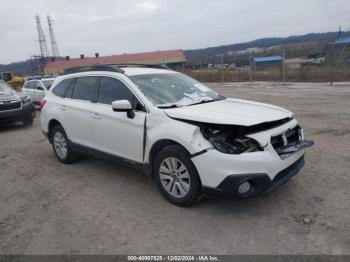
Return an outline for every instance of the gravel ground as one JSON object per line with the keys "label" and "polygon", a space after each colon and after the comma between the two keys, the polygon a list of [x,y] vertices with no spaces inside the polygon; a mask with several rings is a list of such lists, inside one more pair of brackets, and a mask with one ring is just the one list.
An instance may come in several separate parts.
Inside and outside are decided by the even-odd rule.
{"label": "gravel ground", "polygon": [[293,111],[305,130],[306,137],[315,141],[315,146],[307,151],[305,168],[290,183],[266,197],[242,200],[205,199],[193,208],[182,208],[171,205],[163,199],[150,179],[129,168],[102,160],[87,158],[73,165],[63,165],[56,160],[51,147],[40,131],[40,121],[36,119],[33,127],[24,128],[19,125],[0,127],[0,254],[202,254],[350,254],[350,155],[350,83],[333,86],[322,84],[237,83],[212,86],[225,96],[242,98],[275,104]]}

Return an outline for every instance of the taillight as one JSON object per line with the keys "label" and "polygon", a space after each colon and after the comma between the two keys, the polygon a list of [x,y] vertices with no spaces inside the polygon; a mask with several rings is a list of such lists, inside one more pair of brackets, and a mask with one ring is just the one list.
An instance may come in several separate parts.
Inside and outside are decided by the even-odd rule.
{"label": "taillight", "polygon": [[41,99],[39,102],[39,104],[41,109],[45,106],[46,102],[46,100],[45,99]]}

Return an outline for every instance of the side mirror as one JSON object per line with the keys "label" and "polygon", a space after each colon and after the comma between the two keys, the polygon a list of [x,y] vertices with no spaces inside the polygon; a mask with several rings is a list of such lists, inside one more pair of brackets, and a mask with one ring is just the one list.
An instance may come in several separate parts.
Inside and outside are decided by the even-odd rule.
{"label": "side mirror", "polygon": [[44,88],[40,86],[38,86],[37,89],[38,90],[44,91]]}
{"label": "side mirror", "polygon": [[113,102],[112,103],[112,107],[113,111],[118,112],[125,112],[127,113],[127,117],[133,119],[135,116],[135,114],[132,108],[132,107],[131,103],[127,100],[118,100]]}

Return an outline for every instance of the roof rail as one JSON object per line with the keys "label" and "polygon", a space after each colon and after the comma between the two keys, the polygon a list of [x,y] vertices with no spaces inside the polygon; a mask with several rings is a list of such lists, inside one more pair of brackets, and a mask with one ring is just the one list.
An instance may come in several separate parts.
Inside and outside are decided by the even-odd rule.
{"label": "roof rail", "polygon": [[144,67],[148,68],[163,69],[171,69],[165,64],[147,64],[131,63],[119,63],[117,64],[110,64],[112,65],[120,67]]}
{"label": "roof rail", "polygon": [[83,72],[96,71],[107,71],[111,72],[124,73],[124,70],[123,70],[117,66],[112,65],[108,65],[96,64],[96,65],[81,67],[76,67],[68,68],[64,69],[64,75],[66,74],[70,74]]}
{"label": "roof rail", "polygon": [[142,67],[160,69],[171,69],[164,64],[141,64],[129,63],[125,63],[123,64],[98,64],[90,66],[80,67],[76,67],[68,68],[64,69],[64,75],[69,74],[84,72],[93,71],[105,71],[121,73],[125,73],[125,71],[120,67]]}

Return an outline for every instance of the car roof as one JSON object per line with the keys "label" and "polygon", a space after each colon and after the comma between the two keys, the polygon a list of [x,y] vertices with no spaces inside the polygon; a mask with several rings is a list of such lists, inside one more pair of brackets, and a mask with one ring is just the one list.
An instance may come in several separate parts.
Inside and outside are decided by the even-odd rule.
{"label": "car roof", "polygon": [[137,75],[158,74],[174,74],[178,73],[178,72],[168,69],[159,69],[143,67],[120,67],[124,72],[125,73],[120,73],[118,72],[98,70],[94,71],[86,71],[66,74],[56,77],[59,81],[65,79],[75,77],[83,76],[96,75],[96,76],[103,75],[109,75],[111,76],[116,75],[120,75],[133,76]]}
{"label": "car roof", "polygon": [[162,74],[177,74],[179,73],[170,69],[161,69],[142,67],[119,67],[125,72],[123,73],[114,72],[108,71],[88,71],[75,73],[71,73],[58,76],[55,78],[55,82],[53,83],[54,87],[49,89],[50,93],[57,85],[57,84],[64,80],[69,79],[76,78],[74,77],[92,76],[90,75],[99,76],[110,76],[112,77],[117,75],[118,76],[124,75],[128,77],[132,76],[141,75]]}
{"label": "car roof", "polygon": [[143,67],[121,67],[121,69],[125,71],[125,75],[130,76],[140,75],[151,74],[161,74],[178,73],[174,71],[169,69],[159,69]]}

